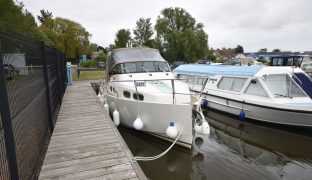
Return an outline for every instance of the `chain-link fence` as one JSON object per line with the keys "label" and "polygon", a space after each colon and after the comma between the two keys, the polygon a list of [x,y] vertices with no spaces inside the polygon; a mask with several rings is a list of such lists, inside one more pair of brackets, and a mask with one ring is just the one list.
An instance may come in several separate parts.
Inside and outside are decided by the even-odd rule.
{"label": "chain-link fence", "polygon": [[35,41],[17,34],[9,30],[0,27],[0,108],[1,112],[0,123],[0,179],[36,179],[45,145],[49,140],[51,136],[65,89],[66,72],[65,63],[65,56],[55,49],[47,46],[42,42]]}

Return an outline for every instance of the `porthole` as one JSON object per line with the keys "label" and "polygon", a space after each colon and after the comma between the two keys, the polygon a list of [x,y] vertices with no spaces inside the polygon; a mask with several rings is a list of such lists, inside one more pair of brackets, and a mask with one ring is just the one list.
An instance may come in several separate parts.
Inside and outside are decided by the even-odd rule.
{"label": "porthole", "polygon": [[131,95],[129,91],[124,91],[123,94],[125,98],[130,98]]}
{"label": "porthole", "polygon": [[[144,96],[142,94],[138,94],[139,100],[142,101],[144,100]],[[137,100],[137,93],[134,93],[133,96],[134,99]]]}

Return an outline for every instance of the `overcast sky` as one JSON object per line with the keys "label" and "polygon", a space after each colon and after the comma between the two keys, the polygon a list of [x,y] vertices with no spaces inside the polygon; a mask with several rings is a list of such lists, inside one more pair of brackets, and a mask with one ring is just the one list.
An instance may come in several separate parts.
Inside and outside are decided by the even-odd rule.
{"label": "overcast sky", "polygon": [[54,17],[58,16],[70,19],[79,23],[87,29],[92,35],[91,41],[105,47],[114,42],[115,34],[118,30],[123,28],[133,30],[136,22],[140,17],[146,18],[151,17],[154,26],[157,18],[160,14],[161,10],[167,7],[179,7],[183,8],[191,14],[197,21],[205,25],[205,30],[209,37],[208,43],[210,47],[216,48],[229,47],[234,47],[238,44],[242,45],[246,52],[258,51],[261,47],[270,50],[277,48],[282,50],[301,51],[312,50],[312,0],[127,0],[24,0],[19,0],[24,2],[26,9],[35,15],[39,14],[40,9],[46,9],[53,13]]}

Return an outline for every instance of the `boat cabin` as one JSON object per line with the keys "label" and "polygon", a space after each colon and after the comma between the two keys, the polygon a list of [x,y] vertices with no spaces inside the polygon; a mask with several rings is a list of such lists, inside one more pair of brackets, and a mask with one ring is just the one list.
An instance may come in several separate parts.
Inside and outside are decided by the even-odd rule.
{"label": "boat cabin", "polygon": [[120,49],[116,49],[112,51],[108,54],[107,63],[107,74],[109,79],[112,75],[119,74],[124,74],[141,73],[164,72],[171,72],[168,64],[160,55],[158,50],[149,48],[122,48]]}
{"label": "boat cabin", "polygon": [[173,71],[177,76],[179,78],[185,82],[190,84],[190,88],[195,91],[200,91],[204,85],[204,78],[208,78],[208,80],[204,91],[229,93],[238,95],[243,94],[261,97],[274,98],[283,98],[306,97],[312,97],[311,87],[312,85],[312,80],[303,74],[299,68],[285,67],[271,67],[249,66],[230,66],[218,65],[214,66],[200,65],[182,65]]}
{"label": "boat cabin", "polygon": [[302,62],[304,58],[303,56],[289,55],[284,55],[280,56],[274,56],[270,58],[270,66],[290,66],[301,67]]}

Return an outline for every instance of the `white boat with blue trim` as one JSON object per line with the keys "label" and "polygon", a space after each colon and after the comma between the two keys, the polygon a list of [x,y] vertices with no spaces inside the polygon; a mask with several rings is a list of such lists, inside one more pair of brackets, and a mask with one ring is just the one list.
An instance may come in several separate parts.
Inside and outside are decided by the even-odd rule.
{"label": "white boat with blue trim", "polygon": [[[115,120],[114,110],[118,110],[118,119],[122,125],[142,131],[169,141],[173,141],[177,138],[177,143],[186,147],[191,148],[193,135],[192,130],[192,110],[190,92],[187,84],[179,80],[176,80],[171,71],[167,62],[162,57],[157,49],[143,48],[123,48],[113,50],[108,54],[107,65],[107,73],[106,80],[107,84],[106,97],[110,112]],[[176,132],[170,133],[172,128],[174,125]]]}
{"label": "white boat with blue trim", "polygon": [[298,67],[271,67],[249,66],[234,66],[214,65],[216,66],[188,64],[180,66],[173,71],[178,78],[183,79],[188,83],[191,90],[199,92],[203,85],[204,78],[209,78],[204,89],[203,99],[203,104],[209,108],[215,109],[239,116],[242,120],[246,118],[266,122],[296,126],[301,126],[312,127],[312,82],[310,77]]}

